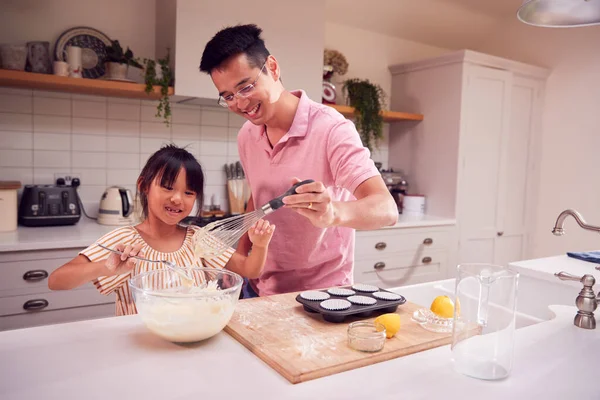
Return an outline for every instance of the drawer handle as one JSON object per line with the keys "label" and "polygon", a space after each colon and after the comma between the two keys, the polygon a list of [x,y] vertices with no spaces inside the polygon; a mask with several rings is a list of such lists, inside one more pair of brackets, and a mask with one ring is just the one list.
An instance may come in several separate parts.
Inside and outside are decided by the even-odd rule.
{"label": "drawer handle", "polygon": [[430,257],[425,257],[422,259],[422,263],[427,264],[432,262],[432,258]]}
{"label": "drawer handle", "polygon": [[433,243],[433,239],[429,238],[425,238],[427,239],[424,239],[423,244],[427,245],[431,245]]}
{"label": "drawer handle", "polygon": [[381,250],[385,249],[387,245],[386,244],[385,242],[378,242],[375,246],[376,249]]}
{"label": "drawer handle", "polygon": [[30,270],[32,271],[28,271],[23,275],[23,279],[27,281],[39,281],[47,278],[48,276],[48,272],[44,270]]}
{"label": "drawer handle", "polygon": [[28,301],[24,303],[23,308],[26,310],[40,310],[47,307],[49,304],[48,300],[42,299],[35,299],[33,300],[28,300]]}
{"label": "drawer handle", "polygon": [[374,264],[374,269],[379,270],[384,268],[385,267],[385,263],[383,262],[378,262]]}

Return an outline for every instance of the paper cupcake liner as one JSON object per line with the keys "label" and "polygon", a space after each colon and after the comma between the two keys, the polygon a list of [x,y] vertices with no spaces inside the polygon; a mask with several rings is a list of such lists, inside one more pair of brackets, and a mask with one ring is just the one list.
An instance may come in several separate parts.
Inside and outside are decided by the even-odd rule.
{"label": "paper cupcake liner", "polygon": [[349,301],[342,299],[329,299],[320,303],[320,306],[325,309],[331,311],[336,311],[345,310],[349,308],[350,308],[351,304]]}
{"label": "paper cupcake liner", "polygon": [[379,291],[379,292],[372,293],[373,297],[374,297],[381,300],[385,300],[392,301],[399,300],[403,297],[399,295],[394,293],[388,292],[383,292]]}
{"label": "paper cupcake liner", "polygon": [[379,291],[379,288],[376,286],[365,284],[354,284],[352,287],[352,289],[357,290],[355,291],[370,293]]}
{"label": "paper cupcake liner", "polygon": [[347,298],[348,301],[354,304],[361,305],[371,305],[376,304],[377,300],[371,297],[364,296],[358,295],[354,295],[356,296],[351,296]]}
{"label": "paper cupcake liner", "polygon": [[356,294],[356,292],[352,290],[344,288],[339,288],[335,287],[337,288],[331,288],[327,290],[328,293],[332,295],[339,296],[351,296]]}
{"label": "paper cupcake liner", "polygon": [[319,291],[305,291],[300,294],[300,297],[306,300],[313,301],[321,301],[326,300],[330,298],[330,296],[328,293]]}

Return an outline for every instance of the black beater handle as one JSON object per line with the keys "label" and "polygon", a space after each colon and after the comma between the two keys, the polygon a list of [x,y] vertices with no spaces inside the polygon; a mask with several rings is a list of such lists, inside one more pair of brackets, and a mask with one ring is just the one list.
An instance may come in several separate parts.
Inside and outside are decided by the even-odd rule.
{"label": "black beater handle", "polygon": [[283,194],[280,196],[270,201],[269,202],[270,207],[274,210],[275,210],[284,206],[282,199],[287,196],[291,195],[296,194],[296,190],[299,186],[314,182],[315,181],[311,179],[307,179],[307,180],[302,181],[295,184]]}

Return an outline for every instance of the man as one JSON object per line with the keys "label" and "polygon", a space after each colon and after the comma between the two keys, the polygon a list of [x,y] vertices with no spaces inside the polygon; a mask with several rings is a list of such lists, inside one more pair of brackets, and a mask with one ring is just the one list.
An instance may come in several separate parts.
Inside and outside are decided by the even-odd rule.
{"label": "man", "polygon": [[[248,120],[239,131],[238,138],[239,156],[252,192],[247,211],[251,211],[285,192],[292,184],[305,179],[312,179],[316,182],[300,186],[296,195],[284,197],[285,209],[277,211],[266,218],[278,227],[272,240],[262,277],[250,281],[249,291],[244,297],[262,296],[303,290],[345,285],[353,283],[354,229],[374,229],[395,224],[398,216],[397,208],[370,156],[369,151],[363,145],[353,123],[332,108],[310,100],[304,91],[288,91],[283,87],[278,61],[269,52],[260,36],[262,30],[255,25],[239,25],[221,30],[207,44],[202,55],[200,70],[210,75],[219,93],[218,103]],[[250,249],[250,243],[246,235],[239,243],[237,251],[246,254]]]}

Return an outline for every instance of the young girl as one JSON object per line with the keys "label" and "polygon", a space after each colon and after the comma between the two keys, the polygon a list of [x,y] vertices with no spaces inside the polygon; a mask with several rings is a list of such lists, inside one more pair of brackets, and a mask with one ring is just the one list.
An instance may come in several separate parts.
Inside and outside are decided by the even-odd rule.
{"label": "young girl", "polygon": [[[195,258],[192,243],[193,234],[200,227],[192,226],[185,228],[178,225],[191,211],[196,200],[203,205],[204,176],[200,165],[192,154],[185,150],[168,144],[150,157],[138,178],[137,185],[142,207],[143,222],[135,226],[119,227],[100,238],[97,243],[122,251],[122,255],[115,254],[94,244],[80,252],[78,256],[53,272],[49,277],[48,285],[51,290],[69,290],[92,281],[101,293],[106,295],[116,292],[116,315],[136,314],[137,312],[127,281],[130,277],[154,269],[167,268],[160,264],[141,261],[130,257],[137,255],[153,260],[168,260],[180,266],[190,266]],[[231,249],[221,256],[208,260],[202,259],[204,267],[225,268],[247,278],[257,278],[262,271],[266,260],[267,251],[275,226],[264,220],[260,220],[248,232],[253,245],[251,254],[245,257]]]}

